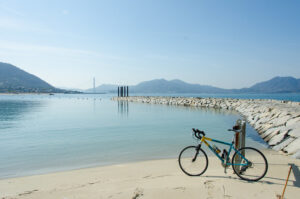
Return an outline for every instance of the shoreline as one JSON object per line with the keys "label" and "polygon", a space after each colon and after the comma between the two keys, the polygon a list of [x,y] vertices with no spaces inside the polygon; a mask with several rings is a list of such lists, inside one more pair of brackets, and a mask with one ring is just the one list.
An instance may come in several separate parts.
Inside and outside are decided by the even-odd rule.
{"label": "shoreline", "polygon": [[[155,161],[173,159],[179,158],[178,157],[180,150],[189,145],[195,145],[195,142],[192,141],[187,145],[180,146],[183,148],[178,148],[178,154],[175,155],[177,156],[171,156],[150,158],[143,158],[139,159],[115,162],[105,163],[101,163],[97,164],[97,163],[83,165],[76,167],[63,167],[49,168],[45,168],[37,170],[33,170],[30,172],[25,173],[21,173],[11,176],[13,175],[5,176],[0,176],[0,181],[2,180],[6,180],[34,176],[45,175],[55,173],[61,173],[71,171],[81,170],[88,169],[104,167],[108,167],[117,165],[126,164],[131,164],[150,161]],[[246,146],[254,147],[260,151],[264,151],[273,150],[268,148],[266,144],[264,144],[257,142],[257,145],[248,145]],[[208,157],[215,157],[215,156],[205,145],[205,149]],[[234,151],[230,154],[233,155]]]}
{"label": "shoreline", "polygon": [[[39,199],[62,198],[145,198],[200,198],[239,198],[275,198],[277,194],[281,194],[289,168],[289,164],[294,165],[290,178],[285,196],[288,198],[297,198],[300,189],[299,176],[296,176],[300,166],[300,160],[281,154],[269,149],[263,150],[268,160],[269,168],[267,175],[259,181],[251,183],[241,180],[234,174],[231,168],[227,169],[227,174],[224,174],[224,170],[219,161],[215,156],[209,156],[209,165],[207,170],[201,177],[191,177],[186,175],[180,170],[177,159],[171,159],[153,160],[99,167],[82,169],[39,175],[0,180],[0,199],[25,198]],[[248,194],[243,194],[246,189]]]}
{"label": "shoreline", "polygon": [[142,103],[170,105],[175,106],[181,106],[202,107],[237,111],[258,133],[263,140],[273,149],[277,151],[281,151],[295,158],[300,159],[300,102],[266,99],[244,99],[222,98],[210,98],[188,97],[163,97],[155,96],[157,97],[143,96],[132,96],[128,97],[113,97],[112,100],[119,101],[138,102]]}
{"label": "shoreline", "polygon": [[[132,164],[151,161],[156,161],[172,159],[177,159],[175,158],[158,158],[154,159],[147,159],[132,161],[115,163],[107,164],[97,164],[82,166],[75,168],[69,168],[48,170],[47,169],[43,170],[43,172],[32,173],[14,176],[12,177],[8,177],[0,178],[0,181],[5,180],[15,179],[24,178],[35,176],[50,175],[48,174],[62,173],[76,171],[89,169],[106,167],[110,167],[118,165],[128,164]],[[207,154],[208,157],[212,156],[211,154]],[[257,148],[260,150],[262,149]],[[265,150],[264,148],[263,150]],[[1,199],[1,196],[0,198]]]}
{"label": "shoreline", "polygon": [[[119,162],[103,164],[95,164],[85,165],[77,167],[62,167],[54,169],[46,169],[40,170],[37,172],[32,172],[30,173],[13,176],[7,177],[0,177],[0,181],[5,180],[23,178],[34,176],[49,175],[49,174],[58,173],[70,172],[80,170],[90,169],[97,168],[106,167],[110,167],[118,165],[129,164],[133,164],[145,162],[158,161],[164,160],[177,159],[180,151],[185,147],[188,146],[187,144],[186,146],[182,146],[182,148],[179,148],[178,153],[176,157],[164,157],[148,159],[144,158],[145,159],[127,161],[125,162]],[[264,145],[259,145],[255,146],[250,147],[254,147],[259,150],[264,152],[275,151],[272,149],[268,148]],[[215,156],[205,145],[204,149],[209,159],[210,158],[215,158]],[[195,142],[191,142],[189,145],[195,145]],[[231,152],[231,156],[235,153],[233,152],[235,151]],[[283,152],[282,155],[284,155]]]}

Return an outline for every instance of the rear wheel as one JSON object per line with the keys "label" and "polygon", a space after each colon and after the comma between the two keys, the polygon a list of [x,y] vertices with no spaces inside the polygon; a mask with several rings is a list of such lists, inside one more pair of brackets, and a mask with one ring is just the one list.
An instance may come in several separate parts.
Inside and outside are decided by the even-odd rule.
{"label": "rear wheel", "polygon": [[[241,179],[249,181],[257,181],[264,177],[266,174],[268,169],[268,165],[267,160],[263,154],[263,153],[258,150],[254,148],[249,147],[246,147],[239,149],[237,153],[236,151],[232,158],[232,166],[234,171]],[[245,158],[244,160],[240,154],[242,154]],[[242,165],[234,165],[236,164],[244,164]]]}
{"label": "rear wheel", "polygon": [[206,170],[208,166],[208,159],[206,153],[198,146],[188,146],[181,151],[178,159],[181,170],[186,174],[190,176],[199,176],[203,174]]}

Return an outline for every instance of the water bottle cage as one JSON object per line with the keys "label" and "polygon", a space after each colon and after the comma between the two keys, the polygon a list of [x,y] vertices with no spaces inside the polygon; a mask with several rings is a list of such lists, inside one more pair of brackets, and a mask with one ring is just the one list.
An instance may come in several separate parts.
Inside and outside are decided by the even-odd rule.
{"label": "water bottle cage", "polygon": [[215,153],[219,154],[221,151],[217,146],[213,145],[213,147],[212,147]]}

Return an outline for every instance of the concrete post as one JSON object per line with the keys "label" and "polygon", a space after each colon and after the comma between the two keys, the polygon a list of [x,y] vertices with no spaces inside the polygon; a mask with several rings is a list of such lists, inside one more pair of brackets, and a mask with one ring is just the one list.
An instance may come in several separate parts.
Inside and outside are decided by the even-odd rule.
{"label": "concrete post", "polygon": [[246,142],[245,137],[246,139],[246,122],[243,120],[241,123],[241,130],[240,135],[241,133],[240,138],[240,148],[245,147]]}
{"label": "concrete post", "polygon": [[[235,138],[235,148],[238,149],[245,147],[246,141],[245,142],[246,132],[246,121],[237,120],[235,125],[240,127],[238,131],[236,131]],[[238,164],[241,163],[242,160],[240,156],[236,156],[234,162]],[[236,165],[235,167],[238,172],[240,168],[240,166]],[[244,156],[245,156],[245,152],[244,150],[241,154]]]}

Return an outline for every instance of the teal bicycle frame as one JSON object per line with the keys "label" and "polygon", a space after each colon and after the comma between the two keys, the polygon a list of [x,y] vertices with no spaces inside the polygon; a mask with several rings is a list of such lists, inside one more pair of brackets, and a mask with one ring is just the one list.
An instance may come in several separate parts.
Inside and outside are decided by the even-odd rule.
{"label": "teal bicycle frame", "polygon": [[[249,162],[234,146],[234,141],[230,142],[232,143],[225,142],[218,140],[210,138],[203,136],[201,139],[199,146],[200,148],[202,143],[205,143],[212,152],[219,158],[222,163],[228,165],[228,166],[233,165],[245,166],[249,164]],[[224,145],[228,145],[229,147],[228,154],[225,161],[212,147],[211,147],[207,141],[209,141],[219,143]],[[245,160],[245,163],[243,163],[233,164],[229,162],[229,157],[232,150],[232,149],[240,156],[242,160]]]}

